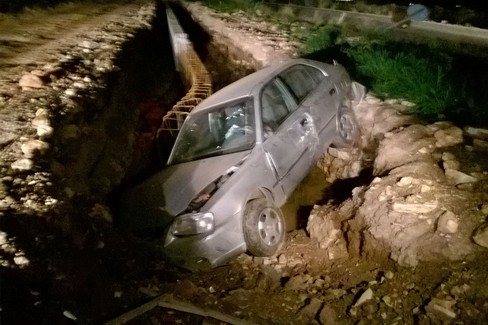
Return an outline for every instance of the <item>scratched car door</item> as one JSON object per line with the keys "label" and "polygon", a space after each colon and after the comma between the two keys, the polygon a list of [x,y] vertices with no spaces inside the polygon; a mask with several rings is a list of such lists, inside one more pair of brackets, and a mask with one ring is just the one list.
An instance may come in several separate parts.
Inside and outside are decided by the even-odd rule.
{"label": "scratched car door", "polygon": [[292,96],[281,79],[277,78],[263,88],[261,95],[262,119],[265,138],[263,145],[265,151],[268,159],[275,169],[278,181],[281,185],[286,195],[289,195],[305,176],[313,162],[313,156],[316,150],[318,141],[309,108],[300,106]]}
{"label": "scratched car door", "polygon": [[313,118],[314,124],[321,143],[326,144],[330,142],[326,137],[330,137],[330,132],[325,132],[328,125],[333,127],[335,124],[331,124],[335,115],[336,110],[334,102],[334,96],[337,96],[335,87],[330,81],[330,77],[323,71],[315,67],[303,64],[299,64],[286,71],[280,76],[302,107],[308,107]]}

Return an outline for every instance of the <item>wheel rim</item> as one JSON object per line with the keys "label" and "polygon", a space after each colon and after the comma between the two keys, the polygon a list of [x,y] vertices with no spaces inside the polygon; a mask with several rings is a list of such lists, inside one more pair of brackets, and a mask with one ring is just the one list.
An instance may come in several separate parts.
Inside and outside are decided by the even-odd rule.
{"label": "wheel rim", "polygon": [[259,217],[258,225],[258,229],[259,233],[261,239],[266,245],[271,246],[275,245],[280,242],[280,239],[283,232],[283,226],[281,221],[280,216],[273,208],[265,208],[261,213]]}
{"label": "wheel rim", "polygon": [[348,114],[344,114],[340,116],[339,125],[339,133],[342,138],[349,141],[353,140],[354,136],[355,128],[355,124],[352,118],[353,117]]}

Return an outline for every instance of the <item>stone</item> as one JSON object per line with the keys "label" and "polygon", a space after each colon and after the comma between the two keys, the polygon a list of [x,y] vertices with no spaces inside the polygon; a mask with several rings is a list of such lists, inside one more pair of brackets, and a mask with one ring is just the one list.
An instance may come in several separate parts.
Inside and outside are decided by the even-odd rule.
{"label": "stone", "polygon": [[51,126],[47,125],[41,125],[36,128],[36,132],[39,137],[44,138],[49,137],[53,134],[54,130]]}
{"label": "stone", "polygon": [[20,78],[19,82],[19,86],[24,90],[28,90],[34,88],[40,88],[44,87],[44,81],[38,76],[34,74],[25,74]]}
{"label": "stone", "polygon": [[319,314],[319,319],[322,325],[333,325],[337,324],[337,314],[336,310],[332,307],[326,304],[325,304],[321,310]]}
{"label": "stone", "polygon": [[485,223],[476,229],[475,233],[472,238],[475,243],[483,247],[488,248],[488,223]]}
{"label": "stone", "polygon": [[433,298],[428,304],[425,308],[425,309],[427,313],[431,313],[439,316],[444,317],[451,319],[457,318],[456,317],[456,313],[454,313],[451,309],[452,307],[455,303],[455,301],[448,300],[436,298]]}
{"label": "stone", "polygon": [[463,132],[460,128],[453,126],[448,128],[439,130],[434,133],[434,137],[435,137],[437,141],[436,144],[437,147],[446,147],[453,146],[459,144],[463,142]]}
{"label": "stone", "polygon": [[473,142],[473,149],[476,151],[488,151],[488,141],[481,140],[477,139],[474,139]]}
{"label": "stone", "polygon": [[308,304],[303,307],[299,312],[298,317],[304,319],[311,321],[315,319],[316,315],[318,314],[322,307],[323,303],[320,299],[316,298],[311,298]]}
{"label": "stone", "polygon": [[458,161],[454,160],[446,160],[448,161],[443,161],[443,166],[444,170],[450,169],[455,170],[459,170],[460,166],[460,163]]}
{"label": "stone", "polygon": [[34,119],[31,121],[31,125],[34,127],[43,126],[48,126],[50,125],[49,114],[48,110],[44,109],[38,109],[35,114],[36,115]]}
{"label": "stone", "polygon": [[478,181],[478,179],[474,177],[454,169],[445,169],[445,174],[447,178],[451,184],[456,185],[468,183],[473,183]]}
{"label": "stone", "polygon": [[456,156],[452,153],[446,151],[442,153],[442,159],[443,161],[456,160]]}
{"label": "stone", "polygon": [[37,154],[45,154],[49,148],[49,144],[43,141],[39,140],[30,140],[21,145],[21,149],[24,154],[27,158],[31,158],[35,156]]}
{"label": "stone", "polygon": [[33,168],[34,164],[32,160],[27,158],[26,158],[15,161],[11,164],[11,168],[15,170],[19,170],[24,171],[30,170]]}
{"label": "stone", "polygon": [[464,133],[469,136],[473,138],[483,140],[488,141],[488,129],[479,128],[471,127],[465,127],[464,129]]}
{"label": "stone", "polygon": [[295,276],[290,278],[285,284],[284,289],[287,290],[299,291],[300,290],[305,290],[307,286],[307,281],[311,278],[310,275],[297,275]]}
{"label": "stone", "polygon": [[356,302],[353,306],[353,307],[357,307],[372,299],[373,297],[373,290],[370,288],[369,288],[364,291]]}
{"label": "stone", "polygon": [[385,277],[390,280],[393,279],[394,275],[395,274],[391,271],[389,270],[385,272]]}
{"label": "stone", "polygon": [[336,158],[338,158],[345,161],[349,161],[353,158],[352,157],[351,153],[344,150],[340,150],[336,148],[332,147],[331,146],[328,150],[328,153],[332,156]]}
{"label": "stone", "polygon": [[458,230],[459,223],[454,213],[450,211],[446,211],[438,218],[437,223],[437,230],[443,233],[448,234],[452,234],[457,232]]}
{"label": "stone", "polygon": [[402,213],[419,214],[423,214],[431,212],[438,208],[438,202],[436,201],[429,201],[431,202],[416,203],[400,202],[396,202],[392,204],[392,207],[394,211]]}
{"label": "stone", "polygon": [[402,187],[404,186],[408,186],[412,184],[413,180],[413,178],[411,177],[403,177],[399,180],[401,181],[398,181],[397,185]]}

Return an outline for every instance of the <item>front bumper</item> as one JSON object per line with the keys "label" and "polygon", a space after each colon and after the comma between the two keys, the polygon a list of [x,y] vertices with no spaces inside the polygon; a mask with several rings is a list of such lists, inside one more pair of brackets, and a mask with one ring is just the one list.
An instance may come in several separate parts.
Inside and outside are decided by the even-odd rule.
{"label": "front bumper", "polygon": [[182,267],[191,271],[199,271],[222,265],[238,255],[245,252],[247,249],[243,235],[242,227],[242,223],[238,214],[228,218],[228,222],[216,226],[215,230],[210,234],[179,237],[171,234],[168,227],[164,247],[164,254],[167,260],[173,264]]}

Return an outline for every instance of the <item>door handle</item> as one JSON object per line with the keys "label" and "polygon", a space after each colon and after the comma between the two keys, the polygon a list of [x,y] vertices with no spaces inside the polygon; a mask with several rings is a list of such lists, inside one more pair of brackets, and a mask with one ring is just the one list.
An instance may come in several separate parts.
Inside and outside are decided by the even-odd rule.
{"label": "door handle", "polygon": [[333,88],[329,90],[329,94],[332,95],[334,95],[336,93],[336,89],[334,88]]}
{"label": "door handle", "polygon": [[309,122],[307,118],[305,118],[300,121],[300,125],[303,127],[305,127]]}

